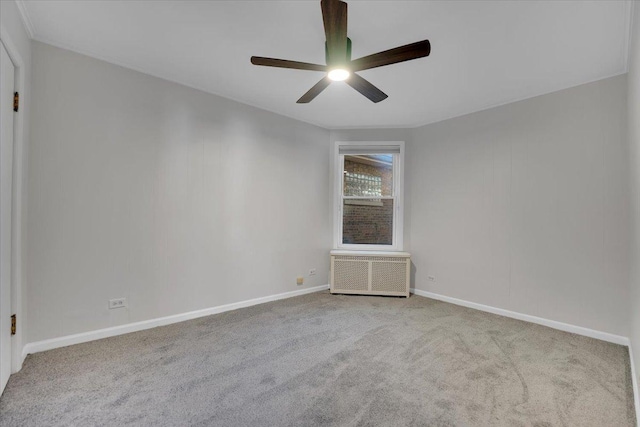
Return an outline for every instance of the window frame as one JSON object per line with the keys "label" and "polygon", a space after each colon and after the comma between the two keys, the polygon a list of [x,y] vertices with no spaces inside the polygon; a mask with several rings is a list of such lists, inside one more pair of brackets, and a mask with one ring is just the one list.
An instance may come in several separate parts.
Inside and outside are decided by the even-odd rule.
{"label": "window frame", "polygon": [[[336,141],[334,148],[333,176],[334,186],[334,215],[333,228],[334,232],[333,249],[360,251],[381,251],[398,252],[403,251],[404,189],[404,153],[405,145],[404,141]],[[393,185],[394,205],[392,235],[392,245],[364,244],[348,244],[342,243],[343,223],[343,184],[344,154],[340,154],[341,148],[347,148],[354,147],[365,150],[358,154],[364,155],[371,154],[378,154],[380,149],[387,147],[400,151],[393,154]],[[366,149],[370,147],[374,152],[367,154]]]}

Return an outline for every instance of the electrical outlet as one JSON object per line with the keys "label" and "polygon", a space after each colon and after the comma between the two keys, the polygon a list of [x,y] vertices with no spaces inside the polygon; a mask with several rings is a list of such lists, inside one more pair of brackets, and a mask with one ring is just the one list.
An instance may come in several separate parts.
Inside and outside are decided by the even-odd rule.
{"label": "electrical outlet", "polygon": [[435,282],[436,280],[434,276],[427,276],[427,279],[430,281]]}
{"label": "electrical outlet", "polygon": [[303,285],[304,283],[304,278],[302,277],[297,277],[296,281],[297,285]]}
{"label": "electrical outlet", "polygon": [[117,299],[113,299],[109,300],[109,309],[113,309],[126,307],[126,298],[119,298]]}
{"label": "electrical outlet", "polygon": [[315,276],[316,274],[316,268],[313,268],[309,270],[309,276]]}

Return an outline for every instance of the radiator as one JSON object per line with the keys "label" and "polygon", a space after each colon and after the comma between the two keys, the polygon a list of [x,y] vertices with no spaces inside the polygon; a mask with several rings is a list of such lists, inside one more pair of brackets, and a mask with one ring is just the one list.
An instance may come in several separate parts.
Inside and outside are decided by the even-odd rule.
{"label": "radiator", "polygon": [[409,296],[410,270],[410,254],[405,252],[343,251],[333,250],[331,254],[331,272],[330,289],[331,293],[347,294]]}

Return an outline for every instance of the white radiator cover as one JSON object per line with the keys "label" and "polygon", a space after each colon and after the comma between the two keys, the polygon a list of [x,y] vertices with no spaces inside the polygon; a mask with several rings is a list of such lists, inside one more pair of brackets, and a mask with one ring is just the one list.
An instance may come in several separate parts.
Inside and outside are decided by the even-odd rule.
{"label": "white radiator cover", "polygon": [[410,254],[406,252],[356,251],[335,250],[330,252],[331,258],[331,270],[330,289],[331,293],[346,294],[409,296],[410,278]]}

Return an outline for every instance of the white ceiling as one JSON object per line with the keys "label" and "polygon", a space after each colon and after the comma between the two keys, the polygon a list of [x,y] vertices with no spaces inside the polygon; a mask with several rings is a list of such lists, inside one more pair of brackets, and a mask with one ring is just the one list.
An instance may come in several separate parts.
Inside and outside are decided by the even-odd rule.
{"label": "white ceiling", "polygon": [[324,76],[319,72],[279,69],[250,65],[251,55],[265,56],[324,64],[324,35],[319,1],[50,1],[18,1],[35,39],[328,128],[391,127],[411,127],[566,88],[626,72],[630,21],[631,1],[349,1],[348,35],[353,40],[353,58],[425,39],[431,40],[432,51],[429,57],[359,73],[390,96],[384,101],[374,104],[342,82],[334,83],[308,105],[296,104],[296,100]]}

